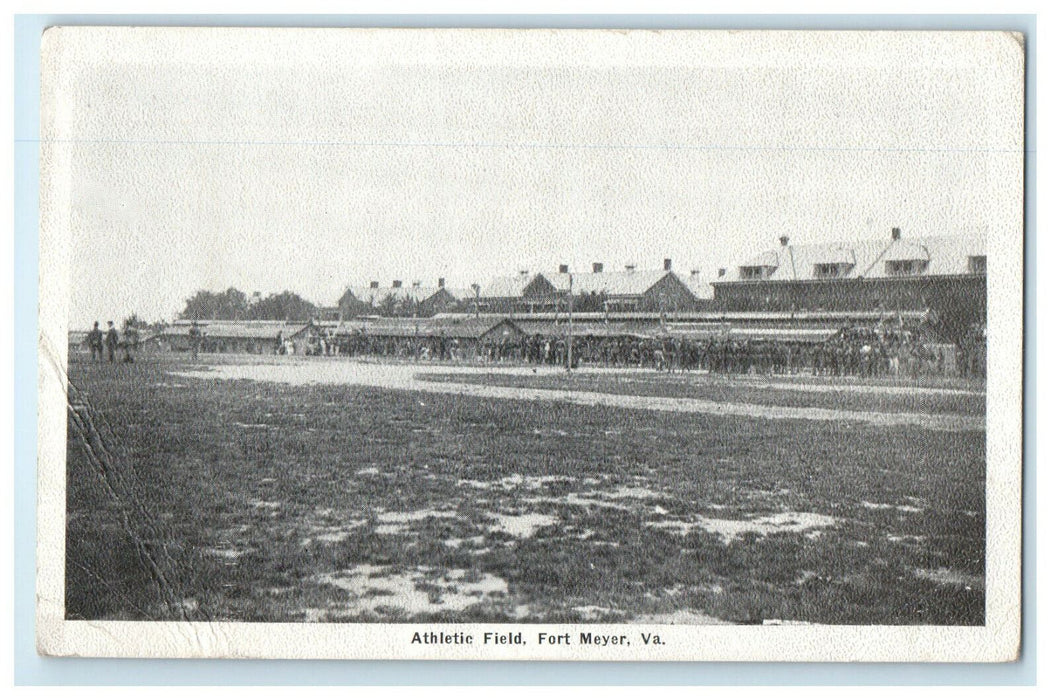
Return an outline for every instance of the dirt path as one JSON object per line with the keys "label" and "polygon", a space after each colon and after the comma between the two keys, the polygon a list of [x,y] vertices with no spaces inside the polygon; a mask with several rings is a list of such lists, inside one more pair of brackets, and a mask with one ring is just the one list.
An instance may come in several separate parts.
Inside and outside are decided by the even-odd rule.
{"label": "dirt path", "polygon": [[[651,369],[587,367],[581,367],[577,373],[596,374],[625,374],[640,375],[645,379],[667,377],[669,382],[690,378],[692,382],[707,379],[709,383],[727,386],[812,393],[840,393],[935,396],[986,396],[984,389],[920,386],[902,386],[890,384],[862,383],[854,378],[812,377],[807,376],[793,380],[770,376],[728,375],[709,374],[701,371],[665,375]],[[507,368],[495,370],[499,372],[509,373]]]}
{"label": "dirt path", "polygon": [[[182,376],[206,379],[244,379],[285,383],[294,385],[317,384],[358,385],[390,389],[502,399],[569,402],[580,405],[600,405],[631,409],[642,409],[770,419],[789,419],[858,422],[881,426],[910,425],[938,431],[984,431],[985,417],[950,414],[896,413],[840,410],[806,407],[790,407],[709,401],[701,399],[629,396],[596,392],[509,387],[428,381],[421,377],[432,373],[451,373],[454,368],[441,366],[369,363],[348,360],[318,361],[291,358],[288,362],[276,364],[219,365],[209,369],[178,372]],[[496,367],[459,367],[457,372],[469,374],[483,374],[497,371]],[[538,374],[558,374],[562,371],[549,368]],[[785,389],[789,383],[781,382]]]}

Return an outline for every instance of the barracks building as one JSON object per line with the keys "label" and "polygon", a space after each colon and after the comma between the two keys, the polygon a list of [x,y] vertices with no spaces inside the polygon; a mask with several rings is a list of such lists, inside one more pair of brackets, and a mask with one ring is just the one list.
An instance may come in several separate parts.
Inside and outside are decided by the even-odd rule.
{"label": "barracks building", "polygon": [[378,281],[372,281],[366,286],[348,286],[339,300],[337,305],[321,315],[328,320],[346,319],[382,313],[386,315],[425,318],[440,313],[456,311],[466,306],[476,294],[474,289],[447,287],[443,277],[438,279],[436,288],[425,286],[416,281],[406,287],[401,280],[394,280],[390,286],[382,287]]}
{"label": "barracks building", "polygon": [[953,340],[976,324],[986,323],[986,284],[987,260],[985,236],[904,238],[896,227],[888,238],[829,244],[795,245],[784,235],[776,248],[764,251],[730,269],[721,269],[712,285],[714,289],[713,309],[720,312],[928,312],[939,334]]}
{"label": "barracks building", "polygon": [[527,269],[514,276],[495,277],[482,289],[474,302],[482,313],[545,313],[568,309],[571,293],[575,312],[673,312],[698,310],[702,305],[700,274],[697,269],[685,274],[674,272],[671,260],[666,258],[661,269],[639,271],[634,264],[627,264],[623,271],[605,272],[603,263],[594,263],[591,272],[571,272],[567,265],[560,265],[557,272],[538,272],[532,275]]}

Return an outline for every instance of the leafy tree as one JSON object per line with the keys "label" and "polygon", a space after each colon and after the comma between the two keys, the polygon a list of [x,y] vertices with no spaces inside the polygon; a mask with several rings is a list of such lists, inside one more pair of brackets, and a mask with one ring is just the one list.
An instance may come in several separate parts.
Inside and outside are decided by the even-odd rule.
{"label": "leafy tree", "polygon": [[391,292],[385,295],[378,303],[378,311],[381,316],[395,316],[398,304],[398,302],[394,294]]}
{"label": "leafy tree", "polygon": [[419,302],[410,296],[406,296],[397,303],[394,311],[394,315],[402,317],[410,317],[418,315],[419,307]]}
{"label": "leafy tree", "polygon": [[278,294],[272,294],[249,307],[249,318],[257,320],[275,320],[308,321],[313,319],[317,314],[317,306],[288,290]]}
{"label": "leafy tree", "polygon": [[234,288],[230,288],[224,292],[218,293],[201,290],[188,300],[180,315],[181,319],[196,320],[275,320],[310,321],[317,315],[317,306],[288,290],[271,295],[252,303],[246,294]]}
{"label": "leafy tree", "polygon": [[199,320],[211,319],[222,320],[242,320],[247,317],[249,306],[246,295],[233,287],[221,293],[213,293],[206,290],[200,290],[191,298],[186,301],[185,309],[179,316],[184,319]]}

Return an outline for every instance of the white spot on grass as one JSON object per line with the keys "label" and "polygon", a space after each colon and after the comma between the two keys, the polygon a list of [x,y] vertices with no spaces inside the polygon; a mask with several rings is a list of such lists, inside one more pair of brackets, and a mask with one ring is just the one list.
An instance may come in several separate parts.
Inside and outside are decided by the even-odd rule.
{"label": "white spot on grass", "polygon": [[[587,508],[596,508],[629,511],[642,507],[637,501],[663,498],[662,493],[643,487],[622,486],[606,491],[591,491],[571,493],[562,498],[553,498],[545,497],[533,499],[529,502],[572,505]],[[666,513],[665,509],[655,506],[655,512]],[[631,503],[620,501],[633,501]]]}
{"label": "white spot on grass", "polygon": [[468,545],[472,545],[476,547],[482,547],[485,542],[485,536],[483,535],[464,538],[450,538],[443,540],[443,544],[450,548],[457,549],[466,547]]}
{"label": "white spot on grass", "polygon": [[233,547],[207,547],[200,550],[205,554],[209,556],[216,557],[232,561],[238,559],[243,553],[243,552]]}
{"label": "white spot on grass", "polygon": [[486,516],[497,521],[497,525],[490,529],[494,531],[501,531],[518,538],[527,538],[532,536],[541,528],[553,525],[558,522],[558,518],[552,514],[530,513],[518,515],[494,513],[487,513]]}
{"label": "white spot on grass", "polygon": [[547,484],[558,482],[572,482],[577,480],[571,477],[551,475],[537,476],[525,476],[518,474],[513,474],[496,480],[488,481],[469,479],[458,480],[457,484],[481,490],[501,489],[507,491],[519,488],[530,490],[539,490]]}
{"label": "white spot on grass", "polygon": [[933,569],[915,569],[914,573],[917,577],[928,580],[941,585],[959,586],[967,590],[984,590],[985,581],[983,575],[973,574],[957,571],[944,567]]}
{"label": "white spot on grass", "polygon": [[[388,567],[360,565],[353,568],[316,577],[318,582],[335,586],[350,595],[334,610],[340,614],[351,615],[375,612],[381,607],[387,612],[395,609],[406,615],[463,610],[477,604],[505,598],[508,593],[507,583],[502,579],[489,573],[473,574],[461,569],[433,570],[422,567],[404,571],[393,571]],[[314,610],[314,618],[318,620],[324,617]]]}
{"label": "white spot on grass", "polygon": [[872,510],[885,510],[894,509],[898,511],[910,513],[920,513],[924,511],[922,507],[907,505],[901,505],[895,506],[891,504],[881,503],[875,503],[867,501],[861,501],[860,506]]}
{"label": "white spot on grass", "polygon": [[750,533],[764,536],[783,533],[804,533],[808,536],[819,536],[819,531],[834,525],[839,521],[831,516],[813,513],[791,512],[758,517],[751,520],[734,520],[704,517],[697,514],[691,521],[672,519],[647,523],[649,526],[676,532],[682,535],[698,530],[720,535],[727,545],[736,539]]}
{"label": "white spot on grass", "polygon": [[458,518],[456,511],[447,510],[423,509],[414,511],[402,512],[384,512],[378,515],[378,519],[382,524],[375,527],[375,532],[379,534],[403,534],[410,531],[410,524],[432,518]]}
{"label": "white spot on grass", "polygon": [[571,609],[580,616],[583,621],[594,621],[606,616],[619,615],[623,615],[624,611],[616,608],[602,607],[594,605],[575,606]]}
{"label": "white spot on grass", "polygon": [[886,537],[887,541],[895,543],[900,543],[909,542],[913,544],[922,544],[927,539],[923,536],[909,535],[902,535],[888,534]]}
{"label": "white spot on grass", "polygon": [[250,502],[250,505],[255,508],[269,510],[275,510],[279,508],[281,504],[279,502],[271,501],[255,500]]}
{"label": "white spot on grass", "polygon": [[607,492],[603,492],[599,494],[604,497],[615,499],[623,498],[640,499],[652,499],[661,497],[659,493],[653,490],[643,487],[632,487],[622,486]]}
{"label": "white spot on grass", "polygon": [[369,467],[355,471],[356,475],[378,475],[379,473],[378,469],[374,467]]}
{"label": "white spot on grass", "polygon": [[314,542],[319,542],[331,544],[339,543],[349,538],[358,527],[366,524],[367,519],[354,519],[342,525],[334,526],[327,526],[314,528],[312,533],[301,541],[302,546],[308,547]]}

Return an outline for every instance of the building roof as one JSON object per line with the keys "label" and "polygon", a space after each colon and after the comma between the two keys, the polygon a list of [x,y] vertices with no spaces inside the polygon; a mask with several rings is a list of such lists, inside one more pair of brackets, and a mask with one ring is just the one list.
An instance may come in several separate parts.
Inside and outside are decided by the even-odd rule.
{"label": "building roof", "polygon": [[886,249],[877,262],[864,273],[863,277],[885,277],[886,273],[884,262],[892,260],[928,260],[927,275],[957,275],[970,273],[968,258],[987,255],[987,240],[983,234],[957,237],[927,237],[912,239],[902,239]]}
{"label": "building roof", "polygon": [[[819,244],[792,244],[761,252],[742,263],[737,267],[765,267],[774,269],[765,279],[772,281],[816,280],[816,265],[839,264],[846,268],[841,276],[849,278],[876,278],[889,276],[884,262],[895,260],[922,261],[927,263],[925,275],[953,275],[970,273],[969,257],[986,255],[986,237],[980,234],[970,234],[962,236],[932,237],[866,240]],[[716,284],[726,284],[741,281],[736,277],[718,280]]]}
{"label": "building roof", "polygon": [[[664,270],[636,270],[630,271],[626,270],[618,272],[573,273],[573,291],[575,295],[597,293],[612,297],[629,296],[639,296],[643,294],[670,273]],[[565,275],[554,275],[556,279],[564,280]],[[557,285],[556,281],[551,282]]]}
{"label": "building roof", "polygon": [[[682,274],[665,270],[625,270],[613,272],[572,272],[572,290],[574,295],[604,294],[609,297],[630,297],[641,296],[670,274],[685,286],[696,296],[701,296],[698,275]],[[495,277],[482,289],[481,298],[515,298],[522,297],[527,287],[538,278],[542,278],[561,295],[570,290],[570,273],[543,272],[532,274],[521,274],[514,276]]]}
{"label": "building roof", "polygon": [[500,276],[494,277],[481,289],[481,298],[506,298],[521,297],[524,290],[535,277],[535,275],[525,274],[520,274],[512,276]]}
{"label": "building roof", "polygon": [[[207,338],[271,339],[275,339],[281,331],[286,338],[299,334],[312,324],[299,322],[295,323],[288,323],[281,321],[244,321],[204,320],[197,323]],[[188,334],[193,321],[183,320],[178,320],[159,334],[163,336],[184,336]]]}
{"label": "building roof", "polygon": [[335,334],[351,334],[362,333],[369,336],[390,337],[441,337],[474,339],[479,338],[499,326],[509,326],[514,333],[520,332],[520,328],[506,319],[499,319],[495,317],[481,317],[450,315],[418,319],[400,318],[374,318],[345,322],[335,328]]}
{"label": "building roof", "polygon": [[449,288],[417,286],[413,284],[396,287],[349,286],[345,290],[353,295],[359,301],[374,306],[378,305],[386,296],[391,296],[397,301],[410,300],[420,302],[425,300],[444,289],[452,293]]}
{"label": "building roof", "polygon": [[[660,326],[658,320],[642,321],[592,321],[574,320],[572,334],[578,337],[617,337],[632,336],[647,337],[656,331]],[[548,337],[566,337],[570,331],[568,318],[560,317],[557,323],[553,320],[519,320],[514,322],[528,335],[538,335]]]}
{"label": "building roof", "polygon": [[[452,287],[446,286],[443,289],[449,293],[458,301],[473,300],[477,295],[473,287]],[[442,288],[438,288],[438,292]]]}

